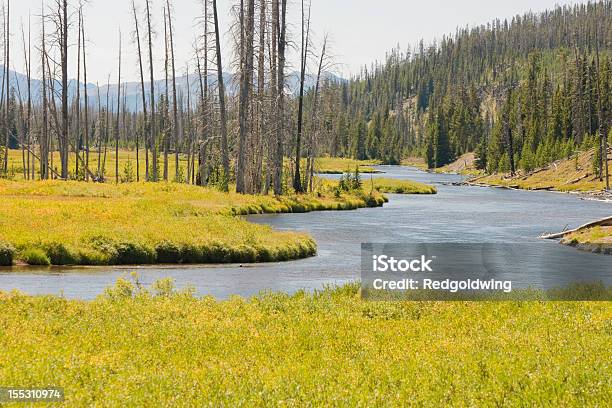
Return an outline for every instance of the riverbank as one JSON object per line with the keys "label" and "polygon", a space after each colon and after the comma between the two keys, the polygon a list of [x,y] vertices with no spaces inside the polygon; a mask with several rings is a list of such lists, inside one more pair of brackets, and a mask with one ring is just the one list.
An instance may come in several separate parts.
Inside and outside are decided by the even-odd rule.
{"label": "riverbank", "polygon": [[313,256],[316,252],[316,243],[308,234],[276,231],[267,226],[250,223],[235,215],[332,210],[345,210],[383,205],[387,198],[375,191],[370,195],[361,191],[339,192],[326,189],[310,195],[266,196],[243,195],[176,183],[143,183],[109,184],[55,181],[35,182],[20,182],[0,180],[0,263],[7,266],[13,263],[36,265],[99,265],[177,263],[223,263],[280,261]]}
{"label": "riverbank", "polygon": [[169,280],[156,283],[147,294],[139,285],[122,280],[95,301],[71,301],[60,297],[33,297],[12,293],[0,294],[0,347],[3,352],[0,375],[6,385],[48,384],[65,388],[65,406],[112,405],[146,406],[157,405],[186,405],[263,406],[283,402],[289,405],[397,405],[473,405],[528,406],[547,403],[556,406],[599,406],[609,401],[610,379],[608,363],[612,357],[607,329],[612,311],[608,302],[367,302],[360,299],[357,284],[310,294],[301,292],[292,295],[272,293],[248,299],[237,297],[224,301],[194,297],[187,291],[175,292]]}
{"label": "riverbank", "polygon": [[582,250],[603,254],[612,255],[612,226],[597,226],[585,229],[569,234],[562,238],[560,242],[567,245],[575,247]]}
{"label": "riverbank", "polygon": [[[502,174],[485,175],[472,178],[469,183],[475,185],[508,187],[517,189],[554,191],[579,194],[589,198],[600,199],[612,199],[612,194],[605,192],[605,181],[600,179],[592,170],[593,151],[577,152],[573,158],[556,161],[545,167],[534,170],[530,172],[517,171],[516,175]],[[612,169],[612,160],[609,160],[609,165]]]}

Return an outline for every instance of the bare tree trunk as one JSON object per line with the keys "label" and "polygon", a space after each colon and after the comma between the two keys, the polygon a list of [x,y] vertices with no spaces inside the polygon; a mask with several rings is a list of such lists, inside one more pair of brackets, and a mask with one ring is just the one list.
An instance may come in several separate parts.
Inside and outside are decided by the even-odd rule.
{"label": "bare tree trunk", "polygon": [[178,181],[179,171],[179,144],[178,121],[177,101],[176,86],[175,58],[174,51],[172,19],[170,4],[169,0],[166,0],[168,17],[168,23],[170,47],[172,74],[173,102],[173,132],[175,147],[175,180]]}
{"label": "bare tree trunk", "polygon": [[61,171],[61,177],[66,180],[68,179],[68,144],[69,139],[68,94],[68,8],[68,0],[61,0],[62,16],[59,26],[61,30],[60,40],[61,52],[62,87],[61,100],[62,104],[61,113],[62,117],[61,126],[60,149]]}
{"label": "bare tree trunk", "polygon": [[[169,62],[169,58],[167,24],[167,18],[166,7],[163,8],[164,28],[165,59],[164,61],[165,83],[165,104],[164,106],[165,112],[161,113],[163,118],[167,117],[169,101],[169,74],[168,70]],[[169,161],[168,163],[169,143],[169,136],[166,129],[163,129],[163,137],[164,161],[163,180],[168,182],[168,169]]]}
{"label": "bare tree trunk", "polygon": [[251,186],[249,187],[251,192],[262,192],[261,179],[264,152],[263,148],[264,142],[264,133],[265,111],[264,107],[265,87],[265,46],[266,24],[266,10],[267,0],[261,0],[259,14],[259,37],[258,68],[257,111],[257,140],[255,145],[254,160],[251,178]]}
{"label": "bare tree trunk", "polygon": [[41,37],[41,56],[42,78],[42,123],[41,140],[39,140],[40,150],[40,177],[43,181],[49,178],[49,147],[48,126],[47,81],[45,64],[46,58],[45,29],[45,20],[44,13],[41,13],[42,36]]}
{"label": "bare tree trunk", "polygon": [[[271,123],[278,128],[280,120],[278,114],[278,78],[277,68],[278,64],[277,60],[279,27],[279,0],[271,0],[271,17],[270,40],[270,82],[271,104],[270,108],[271,112],[269,119]],[[278,130],[268,132],[267,145],[267,156],[266,176],[263,193],[267,195],[272,184],[276,178],[277,167],[276,152],[277,146],[276,139]]]}
{"label": "bare tree trunk", "polygon": [[[200,93],[200,139],[198,143],[199,173],[198,184],[203,186],[206,185],[206,177],[205,173],[206,167],[206,119],[205,96],[204,82],[200,62],[200,58],[198,50],[196,48],[196,60],[198,73]],[[207,4],[204,0],[205,14],[205,40],[204,53],[206,56],[207,48],[207,26],[206,22],[207,14]]]}
{"label": "bare tree trunk", "polygon": [[[284,125],[284,86],[285,80],[284,76],[285,60],[286,38],[286,14],[287,0],[281,0],[280,21],[278,16],[279,12],[278,5],[276,7],[276,16],[277,26],[279,30],[278,55],[278,65],[277,88],[278,96],[277,101],[278,105],[277,120],[276,145],[276,165],[274,181],[274,191],[276,195],[282,195],[283,151]],[[274,0],[275,3],[279,0]]]}
{"label": "bare tree trunk", "polygon": [[[196,179],[199,185],[206,186],[208,177],[207,170],[207,146],[209,141],[207,137],[207,130],[209,125],[208,94],[208,67],[209,37],[208,25],[209,21],[209,5],[208,0],[203,0],[204,14],[204,34],[203,38],[204,42],[203,57],[203,71],[201,64],[199,52],[196,48],[196,58],[199,82],[200,94],[200,139],[198,143],[198,157],[199,167],[198,171],[199,175]],[[194,160],[195,163],[195,155]]]}
{"label": "bare tree trunk", "polygon": [[189,65],[187,65],[186,70],[187,96],[187,108],[186,110],[187,120],[185,128],[185,132],[187,135],[187,172],[185,180],[185,184],[191,184],[193,170],[193,166],[191,160],[192,151],[193,145],[192,135],[191,116],[191,88],[189,70]]}
{"label": "bare tree trunk", "polygon": [[254,0],[248,0],[248,6],[245,31],[245,39],[246,43],[241,46],[243,53],[243,60],[242,64],[243,72],[241,73],[242,81],[240,89],[239,114],[239,127],[240,125],[238,152],[238,161],[236,175],[236,190],[239,194],[247,192],[245,184],[246,164],[246,147],[248,134],[250,130],[249,121],[249,112],[250,92],[252,84],[253,58],[254,20]]}
{"label": "bare tree trunk", "polygon": [[22,148],[27,151],[24,169],[24,178],[27,180],[34,179],[34,172],[30,169],[34,167],[33,163],[34,159],[31,159],[31,96],[31,52],[30,35],[31,37],[30,20],[28,23],[28,46],[26,49],[25,33],[22,23],[22,40],[24,56],[25,68],[27,79],[27,111],[24,125],[25,141],[25,148],[22,144]]}
{"label": "bare tree trunk", "polygon": [[[145,179],[149,181],[149,152],[148,154],[149,145],[147,139],[147,128],[148,124],[147,111],[146,97],[145,93],[144,72],[143,68],[141,47],[138,21],[136,9],[134,0],[132,2],[132,7],[135,27],[135,31],[137,46],[140,78],[142,102],[143,106],[144,124],[143,134],[145,139],[144,141],[145,149]],[[138,162],[137,165],[138,168]]]}
{"label": "bare tree trunk", "polygon": [[105,127],[104,150],[101,176],[103,180],[105,178],[106,168],[107,149],[109,138],[109,130],[111,125],[110,110],[110,102],[109,98],[110,84],[110,74],[107,81],[106,104],[106,112]]}
{"label": "bare tree trunk", "polygon": [[219,24],[216,0],[213,0],[213,9],[215,29],[216,52],[217,68],[220,117],[220,125],[221,147],[222,159],[224,175],[221,187],[223,191],[228,191],[228,187],[230,174],[229,153],[227,137],[227,116],[225,102],[225,89],[223,77],[220,37]]}
{"label": "bare tree trunk", "polygon": [[7,0],[7,10],[5,24],[5,76],[4,81],[6,85],[4,113],[5,113],[5,144],[4,167],[4,176],[8,175],[9,140],[10,128],[9,116],[10,106],[10,88],[9,84],[10,80],[9,76],[10,56],[10,0]]}
{"label": "bare tree trunk", "polygon": [[121,101],[121,48],[121,32],[119,32],[119,50],[118,65],[117,98],[117,111],[115,133],[115,180],[118,185],[119,182],[119,126],[121,107],[120,103]]}
{"label": "bare tree trunk", "polygon": [[296,141],[296,156],[293,186],[295,191],[298,193],[304,192],[301,179],[300,171],[301,151],[300,153],[303,119],[303,105],[304,87],[306,64],[308,53],[308,49],[310,21],[310,3],[309,7],[307,25],[305,29],[304,12],[304,0],[302,0],[302,23],[301,36],[302,40],[301,49],[301,65],[300,84],[298,104],[297,132]]}
{"label": "bare tree trunk", "polygon": [[81,8],[79,8],[78,24],[77,37],[77,69],[76,90],[75,123],[74,129],[75,137],[75,178],[79,179],[78,178],[79,170],[79,162],[78,158],[79,154],[80,136],[80,87],[81,45],[81,17],[80,19]]}
{"label": "bare tree trunk", "polygon": [[28,147],[29,157],[31,152],[32,158],[28,160],[29,164],[28,164],[31,174],[29,179],[35,180],[35,159],[34,154],[32,148],[32,123],[31,119],[32,117],[31,113],[32,111],[31,78],[32,57],[31,50],[31,16],[29,16],[28,23],[28,68],[27,72],[28,80]]}
{"label": "bare tree trunk", "polygon": [[158,175],[157,150],[155,136],[155,105],[154,82],[154,74],[152,46],[152,32],[151,25],[150,4],[150,0],[146,0],[147,17],[148,35],[149,56],[150,78],[150,95],[151,119],[149,128],[150,134],[150,139],[152,155],[153,181],[158,181],[157,173]]}
{"label": "bare tree trunk", "polygon": [[[89,153],[90,148],[89,143],[89,120],[88,116],[89,106],[87,84],[87,76],[86,53],[85,42],[86,44],[84,25],[84,19],[81,6],[80,11],[81,31],[83,42],[83,49],[82,47],[83,56],[84,87],[84,133],[85,155],[85,166],[89,169]],[[88,181],[89,179],[89,173],[87,170],[85,173],[85,180]]]}
{"label": "bare tree trunk", "polygon": [[314,159],[315,155],[315,138],[317,130],[316,115],[317,117],[318,103],[319,99],[321,75],[326,57],[327,41],[327,36],[325,36],[322,47],[321,55],[320,55],[314,94],[314,98],[311,119],[311,128],[309,146],[309,151],[307,165],[307,187],[309,191],[313,192]]}
{"label": "bare tree trunk", "polygon": [[97,143],[98,141],[98,145],[97,152],[98,150],[97,165],[97,180],[99,181],[103,178],[101,171],[101,160],[102,142],[103,134],[102,115],[101,100],[99,83],[96,82],[97,93],[98,105],[98,123],[97,128],[98,138]]}

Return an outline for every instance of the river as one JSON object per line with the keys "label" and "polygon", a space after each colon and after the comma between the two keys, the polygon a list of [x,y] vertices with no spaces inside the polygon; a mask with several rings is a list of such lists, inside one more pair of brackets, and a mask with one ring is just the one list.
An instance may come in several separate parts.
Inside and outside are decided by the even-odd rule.
{"label": "river", "polygon": [[[317,289],[329,284],[340,284],[359,279],[360,261],[360,246],[361,242],[392,243],[413,242],[446,242],[499,243],[530,242],[535,249],[545,249],[561,262],[566,259],[603,265],[612,265],[612,257],[584,252],[554,242],[536,239],[541,233],[561,231],[565,226],[574,227],[591,220],[612,215],[612,203],[582,200],[574,195],[546,192],[536,192],[480,187],[450,185],[464,179],[458,175],[427,173],[412,168],[396,166],[379,166],[384,173],[371,176],[409,179],[437,185],[438,195],[389,195],[390,201],[382,208],[368,208],[351,211],[334,211],[297,214],[258,215],[248,217],[249,221],[268,224],[277,229],[307,231],[317,240],[318,256],[296,261],[242,266],[238,265],[123,267],[93,267],[13,268],[0,270],[0,290],[17,289],[30,294],[56,294],[70,298],[93,299],[120,277],[136,271],[144,285],[165,277],[172,277],[179,288],[192,285],[198,295],[211,295],[218,298],[226,298],[232,295],[250,296],[266,290],[293,292],[300,289]],[[537,286],[541,278],[535,276],[529,283]],[[371,175],[363,175],[365,189]],[[611,268],[604,272],[609,277]]]}

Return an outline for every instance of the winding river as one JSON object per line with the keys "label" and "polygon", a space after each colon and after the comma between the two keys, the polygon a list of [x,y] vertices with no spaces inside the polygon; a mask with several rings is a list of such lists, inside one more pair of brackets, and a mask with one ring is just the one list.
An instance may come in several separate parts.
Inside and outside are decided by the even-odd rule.
{"label": "winding river", "polygon": [[[198,295],[210,295],[220,298],[236,295],[250,296],[266,290],[293,292],[300,289],[312,290],[331,284],[340,284],[359,279],[360,259],[360,243],[365,242],[448,242],[499,243],[528,242],[538,249],[545,248],[552,263],[571,259],[577,262],[590,262],[596,265],[611,265],[611,269],[603,269],[606,278],[610,276],[612,268],[612,257],[584,252],[537,238],[542,232],[554,232],[612,214],[612,203],[582,200],[576,195],[451,185],[464,179],[458,175],[426,173],[412,168],[396,166],[379,166],[386,173],[373,175],[420,181],[433,184],[438,188],[438,195],[389,195],[390,201],[382,208],[370,208],[357,210],[250,216],[249,221],[268,224],[279,230],[297,230],[309,232],[318,242],[318,255],[307,259],[289,262],[241,266],[233,265],[155,267],[33,268],[0,269],[0,290],[18,289],[30,294],[58,294],[69,298],[92,299],[117,280],[135,270],[145,285],[164,277],[172,277],[179,288],[192,284]],[[541,277],[534,276],[528,283],[537,286]],[[366,188],[370,176],[364,174],[363,178]]]}

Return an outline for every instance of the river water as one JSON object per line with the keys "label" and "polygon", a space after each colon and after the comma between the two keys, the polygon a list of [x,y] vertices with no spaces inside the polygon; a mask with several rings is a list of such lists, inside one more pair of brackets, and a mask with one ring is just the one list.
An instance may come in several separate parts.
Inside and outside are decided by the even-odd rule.
{"label": "river water", "polygon": [[[385,174],[362,175],[366,190],[370,177],[387,177],[411,179],[436,185],[438,195],[389,195],[390,201],[382,208],[369,208],[352,211],[339,211],[249,216],[249,221],[271,225],[274,229],[307,231],[317,240],[318,256],[302,260],[288,262],[251,265],[228,265],[155,267],[92,267],[16,268],[0,269],[0,290],[17,289],[30,294],[57,294],[70,298],[93,299],[118,279],[136,271],[144,285],[165,277],[172,277],[179,288],[192,285],[198,295],[210,295],[220,298],[236,295],[249,296],[268,290],[291,292],[301,289],[311,290],[321,288],[328,284],[340,284],[359,279],[361,242],[388,243],[466,242],[473,243],[531,243],[536,251],[544,249],[551,262],[565,263],[569,259],[578,263],[586,262],[598,266],[606,265],[600,273],[612,278],[612,257],[584,252],[561,245],[554,241],[538,240],[537,236],[545,232],[555,232],[599,218],[612,215],[612,203],[583,200],[574,195],[546,192],[534,192],[493,188],[451,185],[464,179],[458,175],[426,173],[412,168],[396,166],[379,166]],[[527,283],[538,286],[542,276],[527,277]]]}

